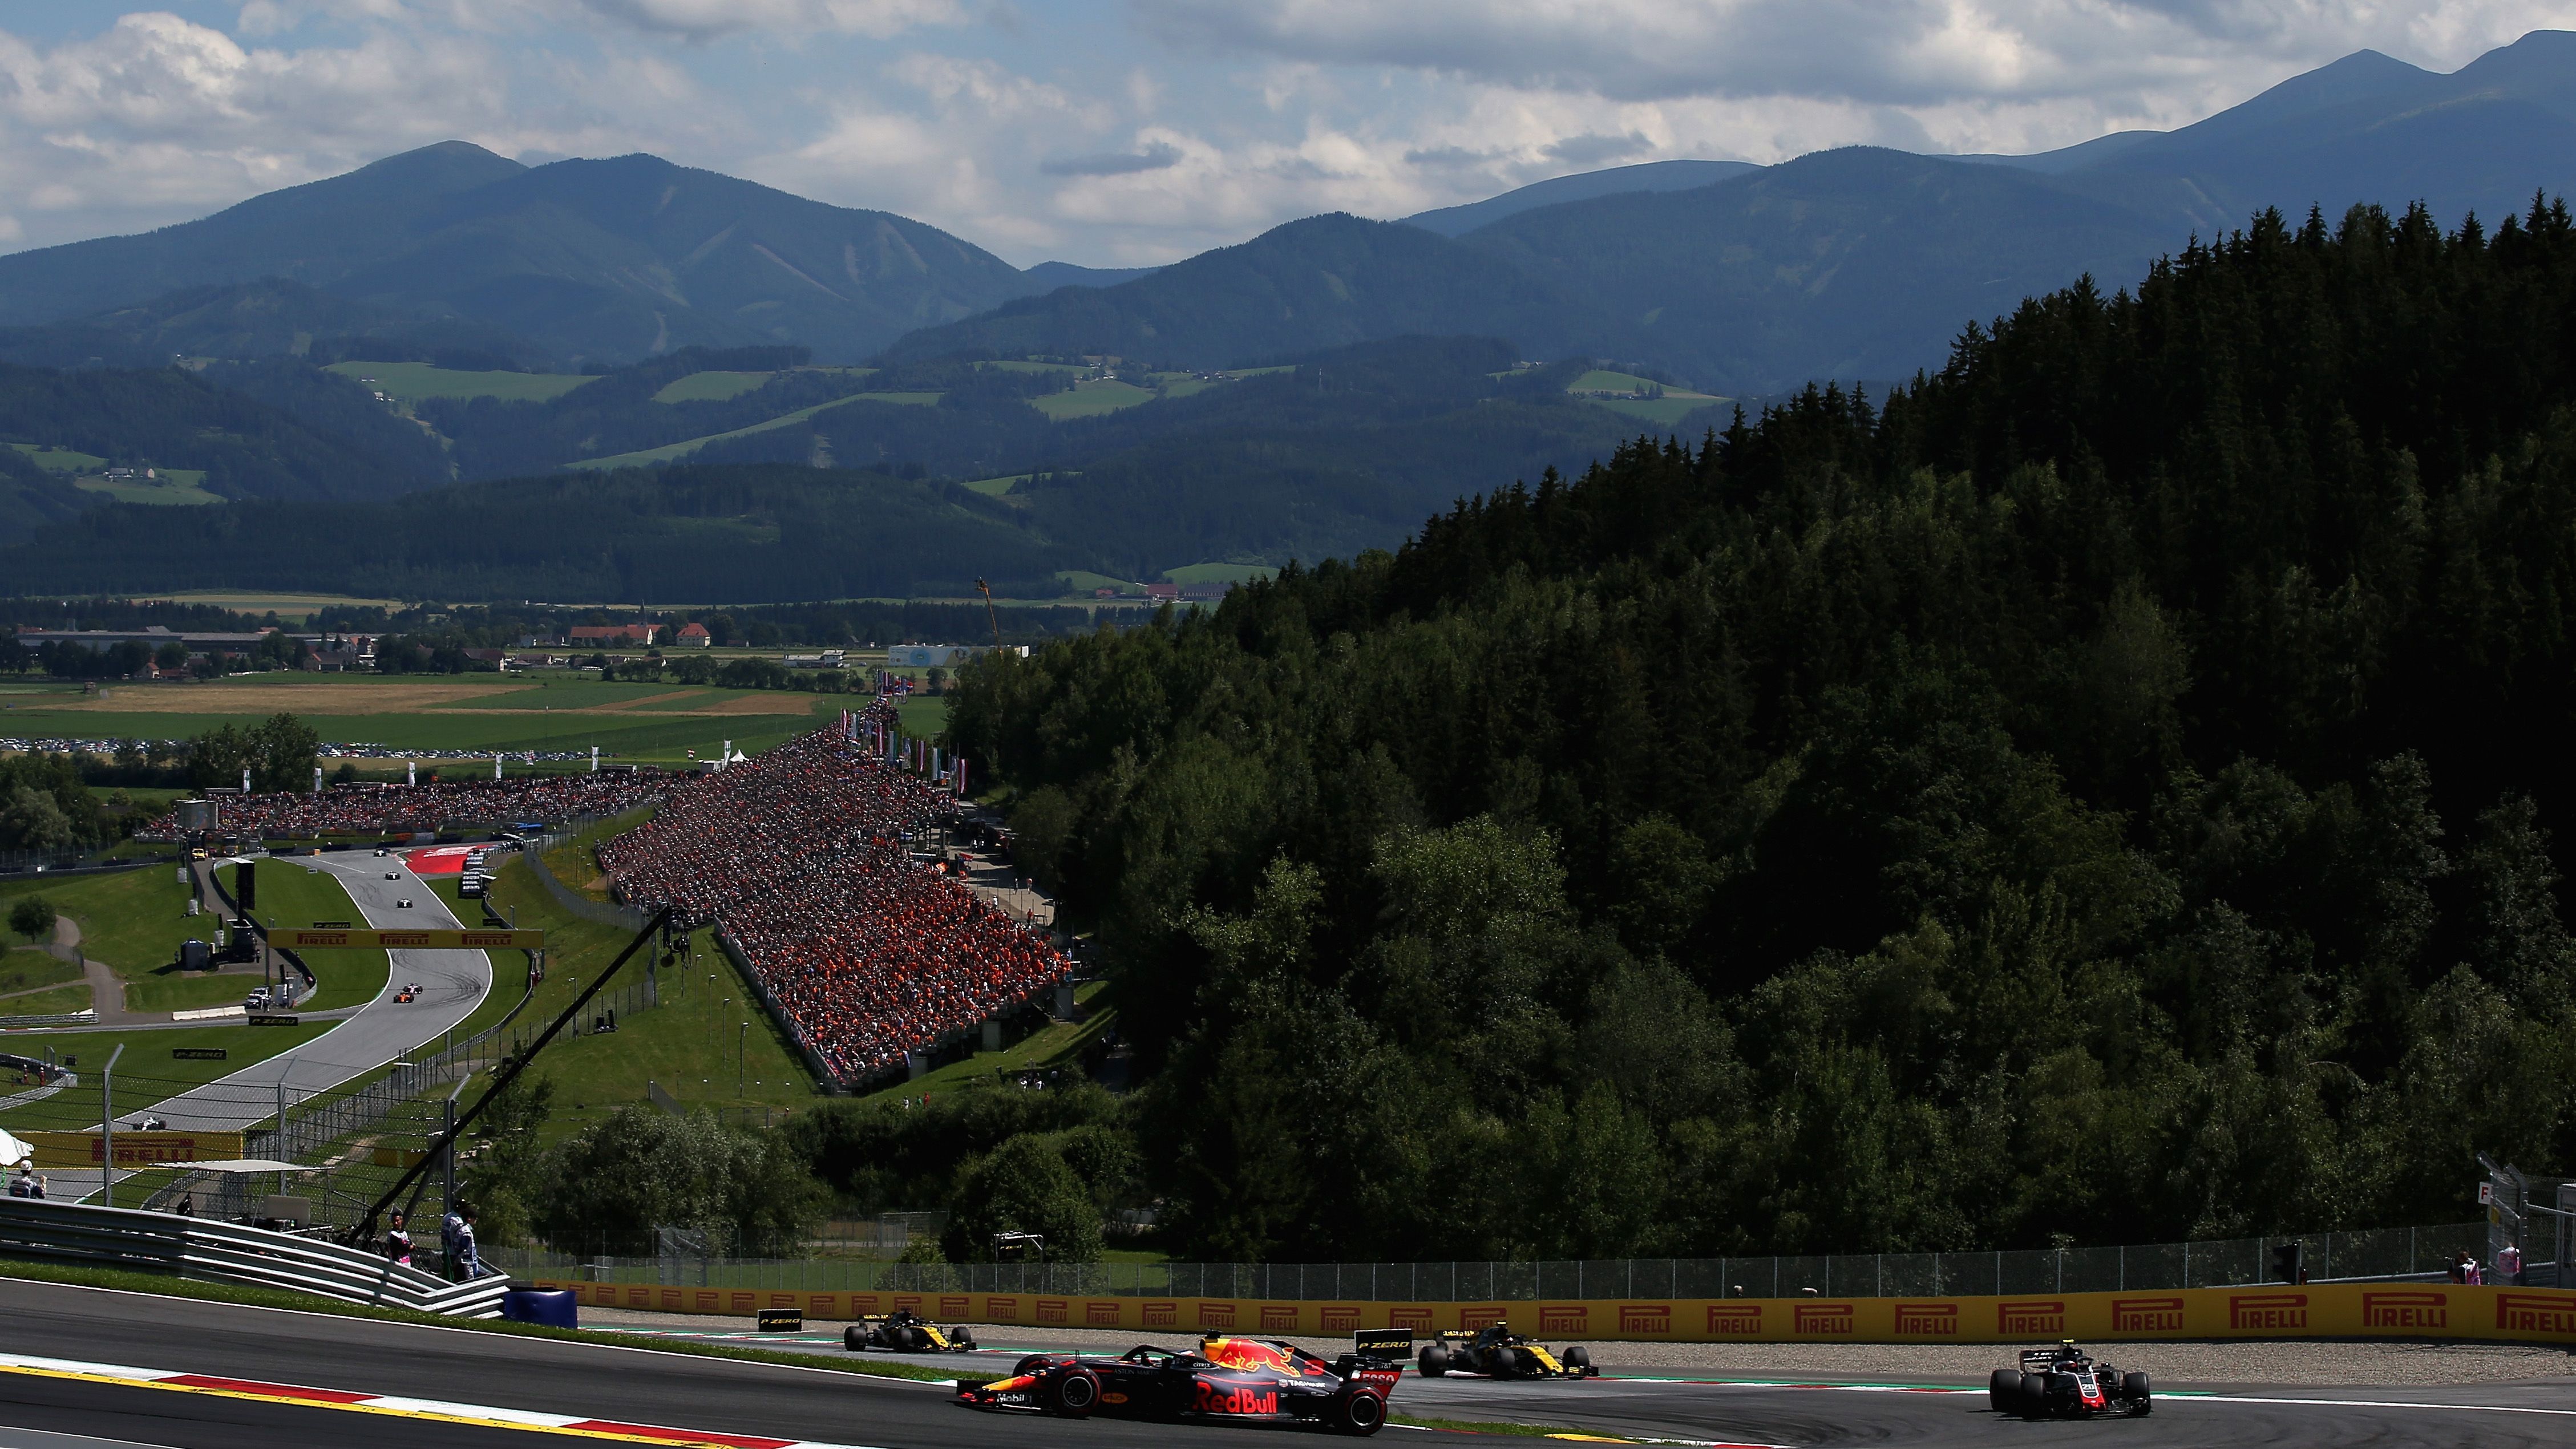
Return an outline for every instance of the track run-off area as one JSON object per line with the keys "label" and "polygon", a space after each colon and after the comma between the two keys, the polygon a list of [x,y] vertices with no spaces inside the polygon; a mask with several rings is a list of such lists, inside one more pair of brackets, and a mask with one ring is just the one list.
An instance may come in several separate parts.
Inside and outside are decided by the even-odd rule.
{"label": "track run-off area", "polygon": [[[1247,1443],[1253,1428],[1005,1416],[958,1409],[940,1384],[836,1371],[838,1335],[820,1331],[789,1337],[695,1329],[684,1336],[811,1353],[814,1366],[712,1358],[636,1345],[398,1323],[19,1280],[0,1280],[0,1449],[61,1449],[101,1444],[243,1449],[309,1444],[496,1445],[580,1439],[741,1446],[1136,1446]],[[1840,1373],[1796,1381],[1621,1366],[1616,1344],[1598,1346],[1604,1377],[1580,1382],[1404,1378],[1394,1397],[1393,1443],[1477,1436],[1404,1424],[1403,1419],[1541,1427],[1590,1437],[1698,1445],[1991,1444],[2495,1446],[2576,1444],[2576,1377],[2554,1375],[2480,1384],[2291,1388],[2160,1381],[2156,1413],[2141,1420],[2031,1423],[1990,1413],[1981,1383]],[[997,1329],[986,1353],[908,1363],[998,1376],[1020,1352],[1070,1346],[1034,1330]],[[2150,1345],[2122,1355],[2153,1366]]]}

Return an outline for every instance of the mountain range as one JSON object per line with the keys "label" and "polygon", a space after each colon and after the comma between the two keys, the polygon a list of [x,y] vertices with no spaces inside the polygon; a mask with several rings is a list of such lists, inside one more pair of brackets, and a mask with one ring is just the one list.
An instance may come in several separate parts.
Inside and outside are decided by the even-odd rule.
{"label": "mountain range", "polygon": [[686,346],[805,345],[823,363],[952,355],[1115,354],[1173,367],[1231,367],[1406,334],[1502,336],[1534,358],[1584,353],[1660,370],[1733,395],[1773,393],[1814,377],[1890,379],[1939,362],[1959,329],[2086,273],[2117,281],[2190,241],[2243,226],[2256,211],[2424,203],[2446,226],[2473,212],[2490,220],[2576,183],[2576,33],[2539,31],[2445,75],[2364,50],[2172,133],[2128,132],[2033,156],[1930,156],[1866,148],[1817,153],[1765,168],[1729,161],[1665,161],[1558,178],[1395,224],[1312,217],[1162,269],[1015,268],[969,242],[901,216],[829,205],[643,155],[527,166],[458,141],[432,146],[151,233],[0,256],[0,359],[58,364],[303,351],[355,336],[368,356],[474,352],[523,367],[619,363]]}

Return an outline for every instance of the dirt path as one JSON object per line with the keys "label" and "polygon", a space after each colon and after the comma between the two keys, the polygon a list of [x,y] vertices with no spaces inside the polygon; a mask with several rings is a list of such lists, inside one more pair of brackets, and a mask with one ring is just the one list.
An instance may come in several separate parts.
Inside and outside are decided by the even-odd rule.
{"label": "dirt path", "polygon": [[78,959],[91,992],[99,1026],[126,1026],[166,1023],[171,1019],[168,1013],[133,1012],[126,1008],[123,982],[109,966],[79,953],[81,933],[77,924],[70,916],[59,916],[55,924],[55,945]]}

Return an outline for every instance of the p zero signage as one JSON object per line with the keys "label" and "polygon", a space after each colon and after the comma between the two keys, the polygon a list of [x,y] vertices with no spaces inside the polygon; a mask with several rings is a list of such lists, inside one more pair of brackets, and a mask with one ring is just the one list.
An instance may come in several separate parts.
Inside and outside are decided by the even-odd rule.
{"label": "p zero signage", "polygon": [[1900,1302],[1895,1305],[1895,1333],[1900,1336],[1956,1337],[1960,1331],[1961,1311],[1957,1303],[1914,1303]]}

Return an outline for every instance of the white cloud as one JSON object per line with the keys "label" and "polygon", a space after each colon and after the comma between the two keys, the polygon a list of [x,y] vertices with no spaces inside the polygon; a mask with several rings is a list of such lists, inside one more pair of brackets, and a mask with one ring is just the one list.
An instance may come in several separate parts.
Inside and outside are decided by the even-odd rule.
{"label": "white cloud", "polygon": [[887,38],[920,26],[962,24],[968,17],[956,0],[572,0],[580,9],[603,20],[647,32],[700,40],[742,32],[780,33],[813,32]]}

